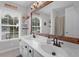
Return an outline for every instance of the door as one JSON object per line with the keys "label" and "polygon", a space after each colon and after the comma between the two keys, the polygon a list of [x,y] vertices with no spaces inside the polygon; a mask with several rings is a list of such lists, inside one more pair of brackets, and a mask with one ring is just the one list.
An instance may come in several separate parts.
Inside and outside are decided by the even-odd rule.
{"label": "door", "polygon": [[64,16],[60,16],[59,18],[58,15],[55,19],[55,35],[64,35]]}

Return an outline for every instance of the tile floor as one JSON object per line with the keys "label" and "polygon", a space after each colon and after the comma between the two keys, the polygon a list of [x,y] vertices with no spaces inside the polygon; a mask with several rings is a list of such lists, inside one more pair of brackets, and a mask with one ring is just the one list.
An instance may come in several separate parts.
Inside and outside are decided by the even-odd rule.
{"label": "tile floor", "polygon": [[18,58],[20,54],[19,49],[20,48],[10,51],[3,53],[0,54],[0,57],[17,57],[18,55]]}

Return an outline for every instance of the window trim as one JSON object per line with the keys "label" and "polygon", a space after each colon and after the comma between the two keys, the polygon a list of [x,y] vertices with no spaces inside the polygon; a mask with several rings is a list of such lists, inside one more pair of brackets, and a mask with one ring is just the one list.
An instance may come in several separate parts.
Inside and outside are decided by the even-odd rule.
{"label": "window trim", "polygon": [[32,31],[32,27],[40,27],[40,30],[39,31],[41,32],[41,20],[42,20],[40,16],[34,15],[33,14],[32,19],[36,17],[37,18],[39,19],[40,25],[40,26],[32,26],[31,24],[31,29]]}
{"label": "window trim", "polygon": [[[1,41],[10,40],[16,39],[19,38],[20,32],[19,28],[20,30],[19,26],[20,27],[19,23],[20,25],[20,19],[18,15],[15,17],[18,17],[18,26],[17,24],[15,25],[11,24],[13,25],[9,24],[2,24],[2,18],[7,14],[4,14],[0,16],[1,21],[0,19],[1,23],[0,21],[0,29],[1,27],[0,32],[2,33],[2,27],[14,27],[12,28],[17,27],[18,27],[18,37],[14,37],[14,36],[13,34],[13,38],[7,39],[2,39],[2,34],[0,36]],[[13,16],[10,14],[9,14],[9,15]],[[14,33],[14,29],[13,32],[12,33]],[[10,33],[12,32],[8,32]],[[8,23],[8,22],[7,21],[7,23]]]}

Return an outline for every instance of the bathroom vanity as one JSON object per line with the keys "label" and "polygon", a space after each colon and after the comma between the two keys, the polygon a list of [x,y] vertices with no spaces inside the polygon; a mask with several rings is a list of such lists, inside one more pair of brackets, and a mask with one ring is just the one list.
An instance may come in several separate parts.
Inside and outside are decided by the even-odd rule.
{"label": "bathroom vanity", "polygon": [[[67,42],[63,41],[62,40],[63,44],[61,46],[61,47],[54,46],[52,40],[51,42],[52,38],[51,40],[46,37],[41,36],[37,35],[36,34],[36,38],[32,38],[34,37],[31,35],[27,35],[29,36],[22,36],[20,42],[20,55],[21,53],[23,57],[78,57],[79,55],[79,51],[78,53],[79,49],[79,45]],[[48,41],[49,41],[49,42],[48,43]],[[60,40],[60,42],[61,42],[61,41]]]}
{"label": "bathroom vanity", "polygon": [[21,41],[20,44],[20,53],[21,53],[23,57],[41,57],[43,56],[39,53],[32,47],[25,41]]}
{"label": "bathroom vanity", "polygon": [[[22,36],[20,42],[20,55],[21,53],[23,57],[75,57],[79,56],[78,49],[79,51],[79,46],[76,44],[71,43],[63,41],[63,45],[62,43],[61,47],[54,46],[52,41],[46,37],[41,36],[37,35],[36,34],[36,38],[32,38],[34,37],[31,35],[27,36]],[[49,42],[48,43],[48,41],[49,41]],[[61,42],[61,41],[60,40],[60,42]]]}

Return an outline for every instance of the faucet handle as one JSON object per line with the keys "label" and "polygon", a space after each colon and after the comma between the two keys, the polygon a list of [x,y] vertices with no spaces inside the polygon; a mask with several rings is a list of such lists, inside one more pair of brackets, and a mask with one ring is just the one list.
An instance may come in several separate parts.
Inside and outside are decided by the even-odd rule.
{"label": "faucet handle", "polygon": [[55,39],[51,40],[51,41],[55,42]]}
{"label": "faucet handle", "polygon": [[59,42],[58,47],[61,47],[61,44],[65,44],[63,42]]}
{"label": "faucet handle", "polygon": [[59,44],[65,44],[63,42],[59,42]]}

